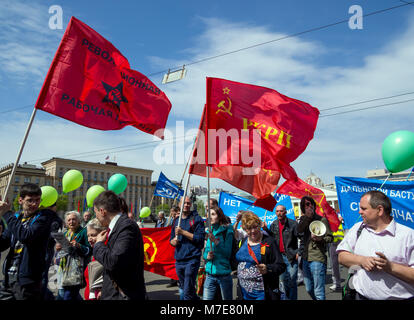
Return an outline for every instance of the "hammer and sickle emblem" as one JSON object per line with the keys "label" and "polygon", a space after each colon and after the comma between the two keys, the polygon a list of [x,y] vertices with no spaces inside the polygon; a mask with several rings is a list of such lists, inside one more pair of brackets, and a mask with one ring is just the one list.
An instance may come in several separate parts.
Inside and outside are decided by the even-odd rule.
{"label": "hammer and sickle emblem", "polygon": [[228,108],[226,108],[225,101],[223,100],[218,103],[217,107],[219,108],[216,112],[217,115],[220,111],[227,113],[231,116],[232,116],[231,110],[232,104],[232,103],[229,97],[227,97],[229,104]]}
{"label": "hammer and sickle emblem", "polygon": [[[157,249],[156,244],[151,238],[147,236],[143,236],[144,239],[145,238],[150,242],[146,242],[145,239],[144,240],[144,252],[145,262],[149,265],[153,262],[157,253]],[[153,251],[151,255],[151,253],[150,251]]]}
{"label": "hammer and sickle emblem", "polygon": [[270,176],[273,176],[273,174],[271,170],[263,169],[263,171],[269,173]]}

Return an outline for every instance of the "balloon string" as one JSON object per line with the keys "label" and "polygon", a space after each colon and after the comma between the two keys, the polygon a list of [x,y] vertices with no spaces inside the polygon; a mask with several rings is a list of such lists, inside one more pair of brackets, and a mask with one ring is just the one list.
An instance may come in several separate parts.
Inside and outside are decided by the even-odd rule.
{"label": "balloon string", "polygon": [[385,180],[379,189],[383,189],[382,188],[387,181],[388,179],[392,174],[393,173],[390,173]]}
{"label": "balloon string", "polygon": [[410,177],[414,170],[414,167],[413,167],[409,175],[408,176],[406,181],[408,181]]}

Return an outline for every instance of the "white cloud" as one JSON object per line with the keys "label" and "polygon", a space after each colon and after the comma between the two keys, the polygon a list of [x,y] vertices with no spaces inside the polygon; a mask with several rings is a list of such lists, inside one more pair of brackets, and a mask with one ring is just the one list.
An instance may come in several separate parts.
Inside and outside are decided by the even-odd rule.
{"label": "white cloud", "polygon": [[[384,43],[382,50],[368,56],[354,57],[360,62],[358,67],[344,67],[339,60],[333,65],[322,64],[324,57],[332,53],[331,49],[322,43],[301,38],[292,38],[201,63],[188,66],[187,77],[183,80],[159,87],[165,91],[173,105],[167,126],[173,127],[176,120],[184,119],[193,128],[197,126],[205,100],[205,77],[217,77],[269,87],[289,96],[306,101],[321,109],[353,102],[413,91],[414,70],[411,66],[414,59],[414,23],[411,23],[404,34],[398,35],[392,43]],[[367,170],[383,166],[380,148],[385,137],[393,131],[405,129],[411,130],[414,113],[413,102],[395,106],[331,117],[320,118],[314,139],[303,154],[292,165],[303,179],[311,170],[328,183],[333,182],[335,175],[354,176],[363,176]],[[22,161],[115,147],[146,141],[152,141],[152,137],[132,128],[126,128],[120,131],[105,132],[88,129],[48,115],[43,115],[36,119]],[[206,29],[195,41],[195,45],[185,50],[189,61],[196,61],[257,43],[279,38],[285,35],[262,26],[252,26],[215,19],[202,19]],[[153,147],[116,153],[116,160],[121,165],[154,169],[153,180],[157,178],[161,170],[171,179],[180,180],[185,165],[166,165],[161,167],[154,164],[152,157]],[[0,136],[8,138],[0,142],[1,150],[9,150],[8,154],[2,157],[3,162],[13,162],[27,123],[16,120],[0,127]],[[26,53],[18,62],[29,67],[32,63],[41,66],[31,71],[32,75],[44,74],[45,63],[32,49],[32,45],[12,41],[5,44],[14,52],[21,51]],[[151,57],[154,68],[168,69],[173,66],[183,65],[186,61]],[[104,161],[106,153],[79,159],[89,161]],[[406,97],[360,105],[365,107],[414,97]],[[212,180],[212,187],[221,186],[231,189],[227,184],[218,180]],[[192,182],[206,185],[205,178],[193,177]],[[6,59],[8,68],[17,68],[10,59]],[[16,28],[21,31],[19,26],[10,23],[9,29]],[[38,30],[40,36],[46,31]]]}

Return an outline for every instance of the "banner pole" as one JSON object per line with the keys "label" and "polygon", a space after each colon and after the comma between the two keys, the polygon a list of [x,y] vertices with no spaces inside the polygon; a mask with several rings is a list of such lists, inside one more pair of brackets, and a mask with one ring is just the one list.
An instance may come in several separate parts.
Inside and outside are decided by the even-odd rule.
{"label": "banner pole", "polygon": [[[212,236],[212,227],[210,217],[211,213],[210,212],[210,173],[209,166],[206,166],[207,174],[206,172],[207,178],[207,213],[206,217],[207,221],[207,226],[210,233]],[[212,253],[212,242],[210,239],[210,250]]]}
{"label": "banner pole", "polygon": [[17,166],[19,162],[29,133],[36,114],[37,108],[34,108],[32,113],[30,119],[19,150],[16,160],[14,164],[5,190],[3,195],[3,199],[6,199],[9,188],[10,188],[11,182],[13,178],[17,168]]}
{"label": "banner pole", "polygon": [[177,226],[180,227],[181,223],[182,215],[185,199],[187,195],[188,187],[190,179],[191,174],[188,174],[188,175],[185,187],[184,193],[182,199],[180,208],[180,212],[178,224]]}

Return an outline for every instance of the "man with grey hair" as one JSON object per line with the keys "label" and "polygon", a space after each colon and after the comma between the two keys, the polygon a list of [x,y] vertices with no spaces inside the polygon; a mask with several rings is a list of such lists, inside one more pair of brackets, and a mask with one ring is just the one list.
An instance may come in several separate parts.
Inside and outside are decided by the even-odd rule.
{"label": "man with grey hair", "polygon": [[166,226],[166,221],[167,221],[164,214],[164,211],[159,211],[158,215],[158,219],[155,224],[155,228],[161,228]]}
{"label": "man with grey hair", "polygon": [[92,215],[91,214],[89,211],[85,211],[83,214],[83,218],[81,224],[82,227],[84,228],[90,220]]}
{"label": "man with grey hair", "polygon": [[396,222],[391,215],[391,201],[384,193],[375,190],[367,192],[361,197],[359,213],[363,221],[354,225],[347,233],[337,249],[339,261],[342,265],[357,270],[352,279],[353,285],[356,291],[355,300],[414,300],[414,230]]}

